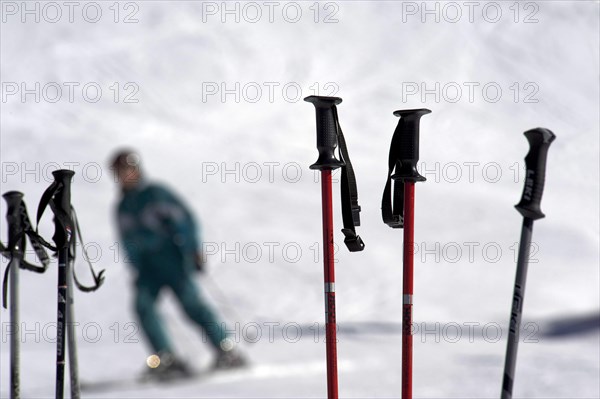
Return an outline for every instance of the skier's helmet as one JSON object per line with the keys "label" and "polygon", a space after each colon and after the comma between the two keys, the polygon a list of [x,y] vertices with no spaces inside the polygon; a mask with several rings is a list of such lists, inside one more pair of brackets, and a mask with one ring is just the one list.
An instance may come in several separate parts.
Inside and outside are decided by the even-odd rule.
{"label": "skier's helmet", "polygon": [[139,168],[140,164],[140,158],[139,154],[135,151],[130,149],[123,149],[116,152],[112,159],[110,165],[114,170],[119,169],[131,167]]}

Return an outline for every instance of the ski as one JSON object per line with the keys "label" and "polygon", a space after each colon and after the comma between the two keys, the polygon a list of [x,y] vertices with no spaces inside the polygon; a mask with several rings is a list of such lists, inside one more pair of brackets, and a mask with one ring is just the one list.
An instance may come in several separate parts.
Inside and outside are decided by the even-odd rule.
{"label": "ski", "polygon": [[94,381],[80,381],[80,390],[85,393],[100,392],[118,390],[130,390],[139,389],[143,387],[162,387],[177,383],[192,383],[205,382],[217,376],[224,376],[230,373],[252,371],[252,367],[249,365],[238,367],[234,367],[226,369],[220,369],[210,368],[195,370],[188,374],[183,374],[166,377],[153,377],[145,375],[141,375],[136,378],[117,378]]}
{"label": "ski", "polygon": [[136,389],[142,386],[163,386],[175,383],[190,381],[199,381],[207,377],[213,371],[205,371],[201,372],[195,372],[189,375],[174,376],[172,377],[162,379],[154,378],[148,378],[144,376],[140,376],[136,378],[118,378],[95,381],[80,381],[80,387],[81,391],[86,393],[119,390]]}

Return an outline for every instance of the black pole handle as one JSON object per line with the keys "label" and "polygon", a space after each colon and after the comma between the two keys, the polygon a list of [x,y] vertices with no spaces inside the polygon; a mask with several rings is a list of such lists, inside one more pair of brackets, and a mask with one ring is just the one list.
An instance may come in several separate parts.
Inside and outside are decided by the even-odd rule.
{"label": "black pole handle", "polygon": [[408,110],[399,110],[394,112],[394,115],[400,117],[394,136],[397,137],[397,142],[393,143],[396,159],[400,162],[396,166],[396,172],[391,178],[395,180],[418,182],[427,180],[416,171],[416,165],[419,159],[419,127],[421,116],[431,113],[430,109],[410,109]]}
{"label": "black pole handle", "polygon": [[525,158],[526,167],[526,171],[524,188],[521,200],[515,207],[524,217],[534,220],[540,219],[545,217],[540,205],[545,181],[545,174],[547,155],[550,144],[554,141],[556,136],[550,130],[543,128],[537,128],[526,131],[524,134],[529,142],[530,148],[528,153]]}
{"label": "black pole handle", "polygon": [[334,107],[342,102],[342,99],[338,97],[316,96],[308,96],[303,100],[311,103],[315,106],[316,114],[317,147],[319,154],[318,159],[314,164],[310,166],[310,169],[323,170],[332,170],[344,166],[344,162],[337,159],[334,152],[338,144],[337,135],[337,130],[338,123],[334,111]]}
{"label": "black pole handle", "polygon": [[54,195],[55,231],[53,238],[58,249],[68,247],[71,240],[73,229],[73,225],[71,215],[71,180],[75,172],[71,170],[61,169],[52,172],[56,183],[61,187]]}
{"label": "black pole handle", "polygon": [[7,212],[6,216],[8,227],[8,249],[12,254],[16,251],[21,251],[22,247],[21,243],[24,237],[19,238],[19,234],[22,230],[21,206],[23,199],[23,193],[16,191],[9,191],[2,195],[7,204]]}

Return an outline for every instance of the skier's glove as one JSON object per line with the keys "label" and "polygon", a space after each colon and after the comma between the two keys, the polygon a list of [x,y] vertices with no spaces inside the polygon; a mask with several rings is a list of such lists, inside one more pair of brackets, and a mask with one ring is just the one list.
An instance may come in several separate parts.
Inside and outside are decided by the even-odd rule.
{"label": "skier's glove", "polygon": [[195,264],[196,270],[200,273],[205,273],[206,271],[206,263],[203,254],[200,252],[198,252],[195,257]]}

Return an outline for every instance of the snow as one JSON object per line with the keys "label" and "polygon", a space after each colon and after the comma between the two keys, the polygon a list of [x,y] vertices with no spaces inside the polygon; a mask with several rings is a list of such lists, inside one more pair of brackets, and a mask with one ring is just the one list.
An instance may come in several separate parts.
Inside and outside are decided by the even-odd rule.
{"label": "snow", "polygon": [[[499,395],[521,217],[513,208],[522,193],[523,159],[529,147],[521,132],[537,126],[549,128],[558,136],[550,148],[542,209],[548,217],[535,223],[533,238],[538,250],[530,264],[523,323],[531,323],[533,342],[520,342],[514,397],[541,398],[588,398],[600,396],[600,329],[554,337],[546,334],[554,321],[578,317],[598,318],[599,302],[599,2],[478,3],[469,22],[469,5],[464,2],[384,2],[276,3],[271,24],[268,6],[258,1],[263,16],[256,23],[249,3],[227,3],[234,14],[222,14],[223,2],[141,1],[119,4],[118,24],[113,2],[97,2],[103,13],[97,23],[86,22],[81,13],[87,3],[80,3],[69,22],[68,7],[61,2],[62,18],[53,24],[54,11],[38,2],[40,21],[22,13],[23,2],[2,2],[0,33],[2,191],[24,191],[31,216],[56,167],[72,167],[77,172],[73,185],[73,202],[97,268],[107,268],[107,284],[94,294],[76,293],[81,380],[109,379],[140,372],[148,351],[142,339],[131,310],[130,274],[117,249],[112,212],[118,195],[106,163],[113,150],[126,145],[140,150],[147,174],[174,187],[200,218],[209,256],[210,276],[198,277],[205,296],[219,308],[253,364],[252,369],[199,382],[83,395],[89,397],[289,398],[326,396],[324,344],[313,339],[323,317],[319,180],[308,167],[316,158],[313,109],[300,98],[318,92],[342,97],[339,114],[357,176],[363,223],[358,230],[367,246],[363,253],[348,253],[342,243],[338,182],[334,188],[337,255],[336,277],[341,397],[400,397],[401,233],[382,224],[379,209],[396,109],[428,107],[434,112],[421,120],[421,171],[429,180],[416,188],[415,324],[424,328],[415,335],[414,397],[487,398]],[[45,275],[21,274],[22,362],[22,397],[52,397],[54,389],[55,264]],[[210,364],[210,351],[167,293],[161,307],[180,354],[199,368]],[[1,311],[0,397],[8,397],[8,311]],[[99,85],[103,93],[98,102],[87,102],[80,89],[90,82],[89,97]],[[33,91],[39,81],[40,102],[30,93],[21,101],[21,83]],[[46,238],[53,234],[49,215],[39,228]],[[299,21],[292,24],[294,6],[303,10]],[[76,269],[83,280],[88,276],[83,262]],[[499,21],[493,24],[495,6],[503,10]],[[255,343],[251,331],[258,326],[262,335]],[[76,84],[72,103],[66,83]],[[461,10],[461,19],[453,24],[455,6]],[[56,84],[61,87],[62,97],[54,103]],[[334,12],[335,23],[323,23],[324,18]],[[7,230],[2,219],[0,230],[5,243]],[[139,22],[123,23],[128,14]],[[439,14],[423,14],[423,6]],[[298,326],[303,336],[294,343]],[[497,86],[503,91],[493,103]],[[96,14],[88,5],[88,20]]]}

